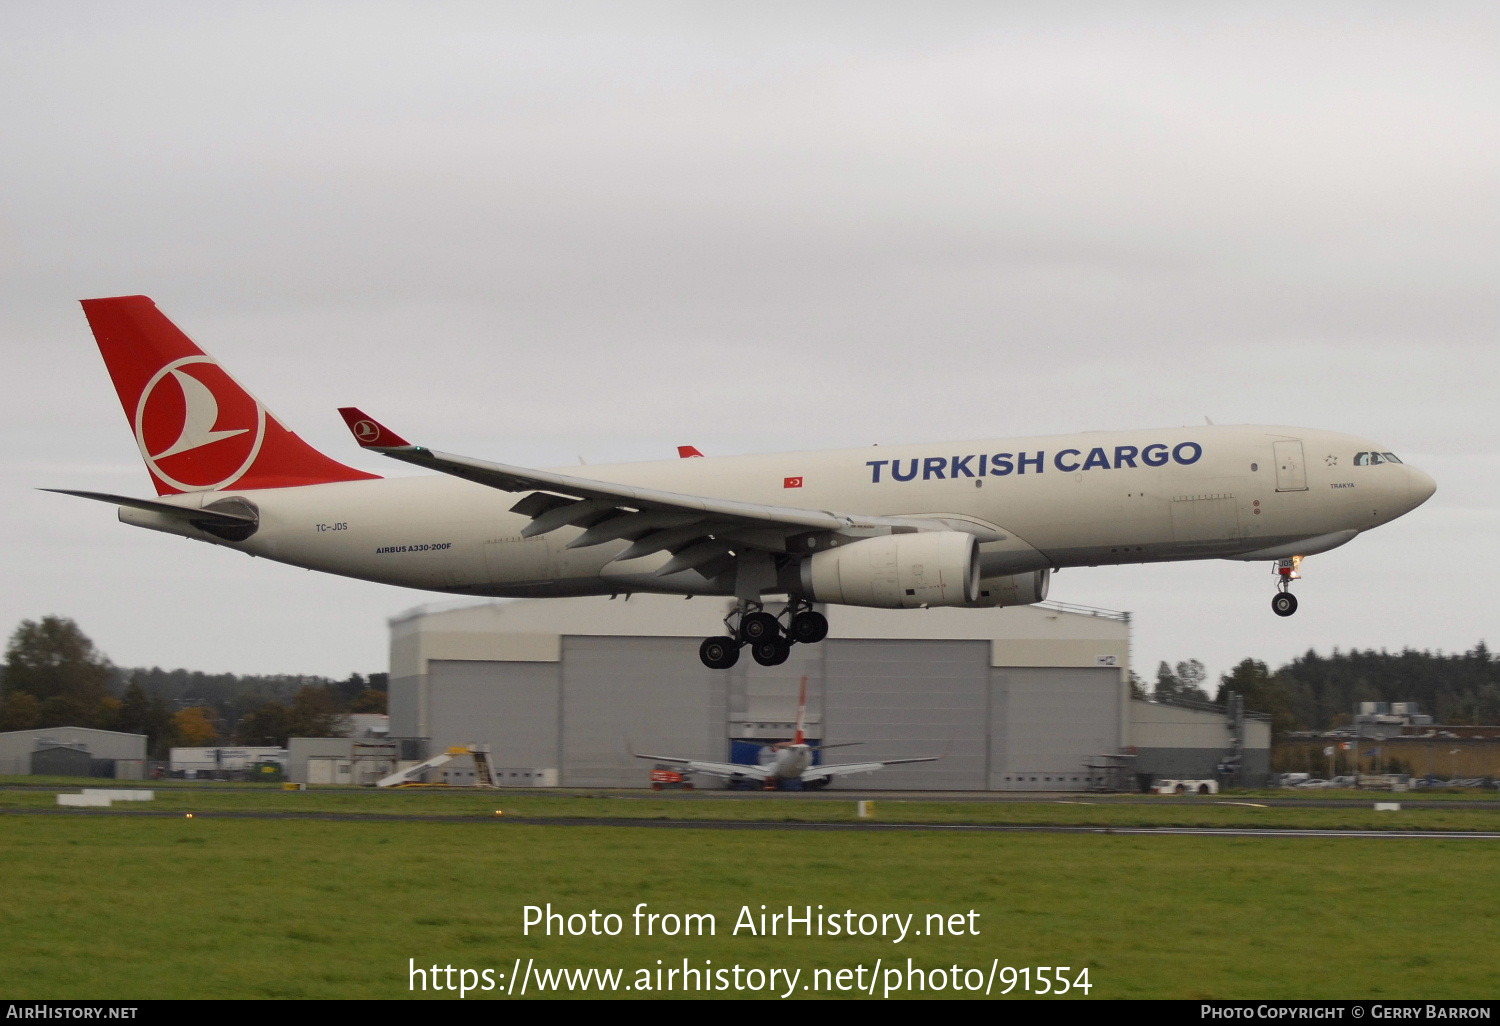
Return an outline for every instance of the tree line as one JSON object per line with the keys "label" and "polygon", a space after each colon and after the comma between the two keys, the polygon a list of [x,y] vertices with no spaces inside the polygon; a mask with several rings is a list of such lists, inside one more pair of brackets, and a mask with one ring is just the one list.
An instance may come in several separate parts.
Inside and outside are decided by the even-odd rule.
{"label": "tree line", "polygon": [[[152,758],[165,758],[168,747],[224,744],[284,746],[289,736],[336,736],[349,712],[386,712],[386,674],[352,675],[341,681],[306,675],[251,676],[153,668],[124,669],[113,666],[71,619],[53,616],[21,623],[8,642],[0,687],[0,731],[78,725],[147,735]],[[1208,676],[1201,661],[1161,662],[1152,683],[1131,672],[1131,691],[1137,698],[1224,705],[1230,692],[1244,696],[1246,709],[1272,716],[1273,743],[1292,731],[1326,730],[1349,723],[1360,701],[1414,701],[1439,724],[1500,723],[1500,666],[1482,641],[1461,655],[1404,649],[1398,653],[1353,650],[1322,655],[1312,650],[1273,671],[1262,661],[1248,657],[1219,678],[1216,696],[1208,695]]]}
{"label": "tree line", "polygon": [[341,681],[310,675],[255,675],[209,674],[181,669],[115,667],[71,619],[49,615],[38,621],[23,621],[8,640],[0,690],[0,732],[66,726],[88,727],[147,735],[149,758],[165,759],[171,746],[285,746],[288,737],[336,737],[344,730],[348,713],[386,712],[386,673],[354,674]]}
{"label": "tree line", "polygon": [[[1439,724],[1500,724],[1500,666],[1483,641],[1459,655],[1406,648],[1398,652],[1354,650],[1323,655],[1311,650],[1272,671],[1263,660],[1245,659],[1220,677],[1214,701],[1223,706],[1231,692],[1244,696],[1246,709],[1272,716],[1273,743],[1292,731],[1324,731],[1349,724],[1361,702],[1415,702]],[[1150,692],[1140,678],[1132,673],[1132,688],[1136,696],[1155,700],[1208,702],[1203,667],[1196,659],[1170,665],[1162,661]]]}

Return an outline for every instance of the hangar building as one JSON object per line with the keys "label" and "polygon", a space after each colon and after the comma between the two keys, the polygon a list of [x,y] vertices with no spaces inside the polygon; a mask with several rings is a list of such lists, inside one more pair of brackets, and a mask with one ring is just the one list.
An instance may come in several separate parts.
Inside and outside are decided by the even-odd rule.
{"label": "hangar building", "polygon": [[54,775],[103,777],[119,779],[142,779],[145,774],[147,736],[92,728],[64,726],[0,733],[0,775]]}
{"label": "hangar building", "polygon": [[426,739],[432,752],[454,745],[488,744],[502,781],[585,787],[644,787],[652,766],[633,753],[751,762],[760,745],[792,736],[800,679],[808,678],[807,736],[827,744],[859,742],[861,747],[830,752],[828,762],[860,762],[935,754],[939,761],[885,768],[842,784],[886,789],[1083,790],[1103,782],[1130,743],[1129,615],[1052,603],[1026,607],[897,611],[829,606],[830,637],[817,645],[795,645],[786,664],[765,668],[744,655],[731,670],[709,670],[697,659],[701,639],[723,634],[728,600],[638,594],[631,597],[550,599],[422,607],[391,619],[390,735]]}

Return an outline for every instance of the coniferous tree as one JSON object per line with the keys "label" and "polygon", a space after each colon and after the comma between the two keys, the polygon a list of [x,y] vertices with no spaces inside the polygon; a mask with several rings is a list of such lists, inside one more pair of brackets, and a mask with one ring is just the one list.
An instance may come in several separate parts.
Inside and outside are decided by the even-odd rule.
{"label": "coniferous tree", "polygon": [[34,727],[91,726],[108,727],[115,715],[108,691],[114,668],[72,619],[49,615],[38,621],[23,620],[10,639],[6,651],[6,668],[4,688],[5,710],[8,717],[24,719],[31,703],[19,696],[28,696],[39,704]]}

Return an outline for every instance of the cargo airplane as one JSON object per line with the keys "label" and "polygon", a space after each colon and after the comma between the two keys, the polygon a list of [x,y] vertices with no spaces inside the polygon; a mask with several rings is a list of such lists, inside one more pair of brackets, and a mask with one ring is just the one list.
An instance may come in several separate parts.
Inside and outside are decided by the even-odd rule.
{"label": "cargo airplane", "polygon": [[637,758],[680,765],[685,772],[706,774],[724,779],[731,785],[759,784],[766,790],[818,789],[826,787],[835,777],[875,771],[891,765],[938,761],[939,756],[912,757],[849,764],[813,765],[816,753],[825,749],[860,744],[856,742],[825,745],[815,745],[808,742],[805,733],[807,697],[807,678],[803,677],[800,684],[799,701],[794,738],[788,741],[779,742],[763,747],[758,764],[723,763],[677,757],[631,753]]}
{"label": "cargo airplane", "polygon": [[1435,492],[1434,479],[1373,441],[1318,429],[1213,425],[774,454],[708,457],[558,470],[535,470],[440,452],[410,442],[355,408],[340,410],[360,447],[438,473],[389,479],[344,465],[305,443],[142,296],[83,300],[83,306],[158,496],[152,499],[66,489],[71,494],[116,504],[121,521],[303,567],[378,582],[461,595],[528,597],[650,592],[734,597],[724,635],[704,640],[699,656],[711,668],[729,668],[745,646],[763,666],[785,662],[792,644],[821,642],[829,627],[815,602],[896,609],[1026,605],[1046,598],[1051,572],[1064,567],[1221,558],[1273,562],[1277,575],[1273,611],[1285,617],[1297,609],[1290,587],[1302,558],[1335,548],[1414,509]]}

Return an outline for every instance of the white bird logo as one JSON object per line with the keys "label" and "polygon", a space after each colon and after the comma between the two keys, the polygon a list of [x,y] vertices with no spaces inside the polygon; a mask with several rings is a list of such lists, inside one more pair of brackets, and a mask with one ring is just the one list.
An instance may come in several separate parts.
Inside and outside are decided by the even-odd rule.
{"label": "white bird logo", "polygon": [[[183,368],[189,364],[217,365],[205,354],[179,358],[157,371],[142,391],[136,404],[135,423],[136,441],[151,470],[161,482],[181,492],[210,490],[225,487],[241,477],[256,460],[265,439],[265,409],[253,396],[245,395],[253,405],[252,427],[217,429],[222,406],[211,385]],[[182,420],[175,441],[160,451],[152,452],[146,446],[146,422],[167,415],[172,404],[151,406],[150,401],[158,386],[170,377],[177,383],[183,398]],[[220,451],[223,459],[212,458],[201,466],[184,471],[189,480],[180,480],[162,468],[161,462],[169,457],[196,450],[215,443],[247,434],[252,436],[243,456],[235,445]],[[233,417],[244,424],[246,410]],[[222,473],[220,480],[210,481],[203,478]],[[153,432],[155,438],[163,437],[161,432]],[[230,382],[229,387],[239,388]]]}
{"label": "white bird logo", "polygon": [[185,411],[181,433],[175,442],[163,451],[151,454],[152,460],[158,460],[249,432],[246,428],[230,430],[213,430],[219,416],[219,404],[212,391],[196,378],[175,369],[169,372],[181,388],[184,397]]}

